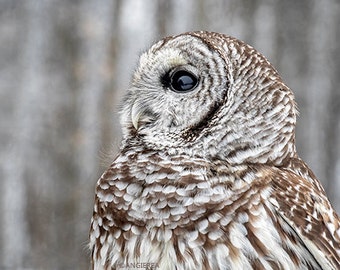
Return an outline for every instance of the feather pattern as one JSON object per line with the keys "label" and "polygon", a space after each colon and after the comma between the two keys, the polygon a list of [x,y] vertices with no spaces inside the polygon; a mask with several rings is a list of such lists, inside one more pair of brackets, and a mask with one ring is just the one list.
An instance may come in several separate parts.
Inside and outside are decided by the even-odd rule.
{"label": "feather pattern", "polygon": [[90,232],[90,248],[92,252],[92,269],[132,269],[137,268],[164,269],[340,269],[340,221],[329,202],[322,186],[308,167],[297,155],[295,144],[296,107],[292,91],[285,85],[277,72],[265,58],[252,47],[234,38],[222,34],[207,32],[191,32],[162,39],[142,55],[122,107],[121,120],[124,135],[120,153],[99,180],[96,187],[94,208]]}

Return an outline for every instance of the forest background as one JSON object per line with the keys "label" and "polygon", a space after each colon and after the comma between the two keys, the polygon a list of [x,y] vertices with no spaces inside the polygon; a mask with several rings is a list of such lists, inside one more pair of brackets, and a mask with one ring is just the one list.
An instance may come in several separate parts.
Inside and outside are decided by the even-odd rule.
{"label": "forest background", "polygon": [[0,0],[0,214],[0,269],[89,269],[89,253],[87,249],[88,233],[92,212],[95,183],[118,151],[121,137],[118,110],[120,101],[127,88],[139,54],[155,41],[165,36],[191,30],[205,30],[221,32],[238,38],[252,45],[267,57],[283,77],[284,82],[294,91],[300,112],[297,129],[297,147],[300,155],[309,165],[323,184],[334,207],[340,211],[340,0],[286,0],[229,0],[160,0],[156,1],[138,0]]}

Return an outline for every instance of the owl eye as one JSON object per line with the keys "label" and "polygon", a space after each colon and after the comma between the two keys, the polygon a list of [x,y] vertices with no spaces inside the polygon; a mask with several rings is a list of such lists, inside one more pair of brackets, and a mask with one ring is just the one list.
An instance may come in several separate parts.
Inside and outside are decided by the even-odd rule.
{"label": "owl eye", "polygon": [[166,74],[162,79],[162,81],[165,86],[176,92],[187,92],[193,90],[198,84],[198,77],[191,72],[184,69],[179,69]]}
{"label": "owl eye", "polygon": [[171,74],[170,80],[170,84],[171,88],[175,91],[182,92],[184,92],[192,90],[197,86],[198,82],[198,78],[190,72],[189,72],[185,70],[178,70]]}

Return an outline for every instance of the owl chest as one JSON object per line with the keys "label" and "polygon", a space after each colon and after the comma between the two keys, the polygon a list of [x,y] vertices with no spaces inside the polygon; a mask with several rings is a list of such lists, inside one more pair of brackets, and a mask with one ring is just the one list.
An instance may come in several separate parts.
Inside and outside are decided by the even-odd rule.
{"label": "owl chest", "polygon": [[257,258],[263,260],[262,264],[266,264],[266,258],[286,258],[285,264],[289,265],[289,257],[282,248],[280,236],[274,226],[267,209],[262,205],[261,194],[254,195],[245,208],[245,202],[241,203],[239,198],[233,201],[232,195],[222,200],[211,201],[212,195],[205,196],[201,194],[201,198],[181,199],[172,192],[161,193],[156,196],[136,196],[127,208],[122,207],[119,212],[116,207],[106,220],[111,220],[112,227],[107,232],[102,248],[107,253],[106,258],[110,257],[112,266],[128,266],[134,264],[149,265],[151,269],[186,269],[250,269],[254,267],[251,258]]}
{"label": "owl chest", "polygon": [[[111,258],[110,264],[115,267],[132,268],[131,265],[149,265],[149,269],[256,269],[256,263],[263,265],[269,265],[267,259],[281,261],[288,267],[283,269],[294,269],[291,259],[282,248],[280,240],[271,222],[257,220],[254,224],[249,224],[245,216],[226,217],[221,220],[216,220],[218,215],[216,214],[189,223],[185,226],[164,226],[152,226],[148,224],[143,228],[131,223],[115,230],[112,237],[108,236],[102,250],[107,250],[107,256]],[[269,267],[264,269],[273,269]]]}
{"label": "owl chest", "polygon": [[[261,264],[263,269],[271,269],[269,261],[275,261],[278,269],[294,269],[294,265],[288,254],[282,247],[282,240],[274,221],[271,207],[268,203],[269,190],[265,183],[254,185],[246,184],[254,177],[250,172],[246,181],[230,178],[232,174],[227,168],[222,168],[218,176],[208,178],[206,166],[198,164],[196,170],[191,163],[191,170],[185,171],[184,159],[180,159],[181,165],[168,170],[168,164],[146,164],[144,168],[123,166],[108,172],[103,181],[99,181],[97,192],[98,208],[94,217],[93,225],[94,231],[93,237],[94,255],[101,259],[95,260],[104,265],[110,265],[107,269],[132,268],[130,264],[146,264],[158,266],[154,269],[262,269],[255,266]],[[230,183],[235,184],[231,189]]]}

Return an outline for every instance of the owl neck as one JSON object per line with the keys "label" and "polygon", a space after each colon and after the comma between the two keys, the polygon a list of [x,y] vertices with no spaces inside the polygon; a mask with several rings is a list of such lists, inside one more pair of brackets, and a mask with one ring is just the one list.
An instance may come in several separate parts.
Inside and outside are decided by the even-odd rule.
{"label": "owl neck", "polygon": [[246,144],[240,143],[239,145],[235,144],[225,155],[225,159],[231,164],[245,164],[243,163],[252,164],[270,164],[276,166],[280,166],[285,163],[290,159],[297,157],[297,155],[295,147],[295,143],[288,140],[288,138],[277,138],[277,140],[283,140],[276,144],[275,139],[273,144],[268,143],[267,145],[256,144]]}
{"label": "owl neck", "polygon": [[292,158],[296,158],[297,156],[295,141],[295,126],[286,122],[279,123],[276,123],[272,126],[253,128],[247,130],[243,127],[237,124],[229,123],[222,128],[206,135],[202,135],[202,146],[196,148],[207,156],[211,158],[217,157],[220,160],[224,160],[229,164],[235,165],[246,164],[270,164],[276,166],[280,166]]}
{"label": "owl neck", "polygon": [[137,136],[123,140],[122,149],[137,149],[141,152],[149,152],[162,153],[168,156],[185,156],[189,159],[193,159],[216,160],[224,161],[230,165],[255,164],[270,164],[276,166],[281,166],[289,161],[289,159],[297,157],[294,131],[284,135],[279,135],[272,133],[263,132],[249,136],[239,136],[235,133],[227,132],[219,136],[213,134],[207,135],[203,133],[201,137],[195,140],[190,142],[179,139],[175,141],[164,138],[150,138]]}

